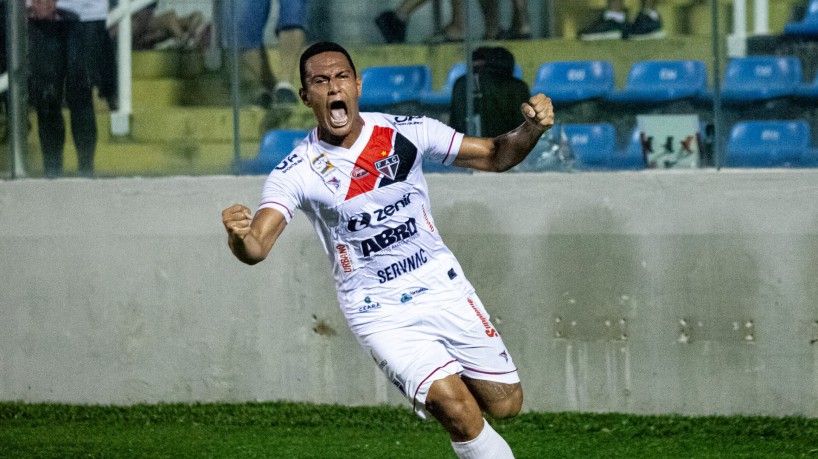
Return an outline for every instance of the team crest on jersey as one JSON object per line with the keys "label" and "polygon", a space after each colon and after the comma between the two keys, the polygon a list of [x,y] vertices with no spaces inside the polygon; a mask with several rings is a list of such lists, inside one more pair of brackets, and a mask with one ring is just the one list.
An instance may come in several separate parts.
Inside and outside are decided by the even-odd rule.
{"label": "team crest on jersey", "polygon": [[386,157],[386,158],[375,162],[374,165],[377,170],[382,174],[391,180],[395,180],[396,175],[400,164],[400,160],[399,156],[395,155],[391,155]]}
{"label": "team crest on jersey", "polygon": [[351,177],[354,179],[359,179],[364,177],[368,175],[369,173],[367,170],[362,167],[355,165],[351,173]]}
{"label": "team crest on jersey", "polygon": [[325,176],[331,172],[334,168],[334,167],[327,157],[325,153],[321,152],[319,155],[312,159],[312,165],[313,169],[321,175]]}

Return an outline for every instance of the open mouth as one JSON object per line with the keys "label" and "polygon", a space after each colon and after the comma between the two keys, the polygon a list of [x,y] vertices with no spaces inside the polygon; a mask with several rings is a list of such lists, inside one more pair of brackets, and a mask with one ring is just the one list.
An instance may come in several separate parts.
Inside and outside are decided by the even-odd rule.
{"label": "open mouth", "polygon": [[346,104],[342,101],[335,101],[330,104],[330,112],[331,124],[335,127],[341,127],[347,124],[348,118],[348,114]]}

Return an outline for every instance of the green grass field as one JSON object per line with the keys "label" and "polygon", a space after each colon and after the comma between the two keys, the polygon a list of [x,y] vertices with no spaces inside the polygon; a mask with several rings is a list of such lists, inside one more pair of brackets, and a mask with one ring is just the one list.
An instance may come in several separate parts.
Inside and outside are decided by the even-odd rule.
{"label": "green grass field", "polygon": [[[49,458],[110,457],[143,458],[168,457],[223,458],[454,458],[447,436],[435,422],[424,422],[404,407],[347,407],[276,402],[268,403],[184,405],[179,404],[114,407],[42,404],[0,403],[0,458]],[[640,416],[618,414],[526,413],[513,420],[492,423],[506,439],[520,458],[818,458],[818,419],[799,418]]]}

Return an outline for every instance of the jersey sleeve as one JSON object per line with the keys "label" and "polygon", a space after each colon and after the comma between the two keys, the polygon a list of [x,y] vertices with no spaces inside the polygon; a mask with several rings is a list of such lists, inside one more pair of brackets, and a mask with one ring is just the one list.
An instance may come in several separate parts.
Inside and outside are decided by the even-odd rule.
{"label": "jersey sleeve", "polygon": [[406,122],[400,122],[396,124],[401,133],[412,139],[418,147],[424,159],[440,164],[451,165],[457,155],[464,135],[436,119],[425,117],[416,118],[412,117]]}
{"label": "jersey sleeve", "polygon": [[275,209],[283,214],[288,224],[291,220],[296,210],[302,206],[304,194],[304,173],[307,172],[306,162],[300,154],[294,152],[277,165],[268,176],[264,184],[261,201],[257,209],[270,208]]}

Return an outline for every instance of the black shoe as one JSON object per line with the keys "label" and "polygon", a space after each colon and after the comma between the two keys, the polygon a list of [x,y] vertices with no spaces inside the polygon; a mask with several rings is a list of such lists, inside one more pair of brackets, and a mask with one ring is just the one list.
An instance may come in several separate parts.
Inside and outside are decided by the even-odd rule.
{"label": "black shoe", "polygon": [[632,24],[628,27],[627,34],[627,38],[635,40],[656,39],[665,37],[665,32],[662,28],[661,18],[654,19],[650,15],[640,12]]}
{"label": "black shoe", "polygon": [[378,16],[375,20],[376,24],[387,43],[404,43],[406,34],[406,23],[399,18],[393,11],[386,11]]}
{"label": "black shoe", "polygon": [[618,39],[622,39],[625,33],[626,23],[606,18],[603,16],[600,20],[579,32],[579,39],[588,41]]}

